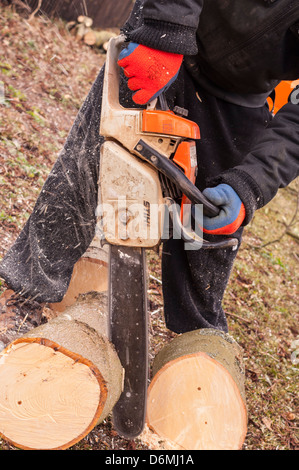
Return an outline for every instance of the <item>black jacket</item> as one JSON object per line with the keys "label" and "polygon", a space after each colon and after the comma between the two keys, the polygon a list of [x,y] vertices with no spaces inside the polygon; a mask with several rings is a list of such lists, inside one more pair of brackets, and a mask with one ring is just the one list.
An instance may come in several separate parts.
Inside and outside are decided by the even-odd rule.
{"label": "black jacket", "polygon": [[[263,106],[267,98],[280,81],[299,79],[299,0],[137,0],[131,16],[123,29],[129,40],[155,48],[184,55],[184,62],[194,79],[215,96],[238,105],[249,107]],[[223,182],[231,185],[238,193],[245,204],[247,217],[245,223],[250,220],[255,210],[267,204],[275,195],[278,189],[287,185],[298,175],[299,143],[299,98],[294,91],[293,100],[281,109],[265,131],[262,139],[254,144],[249,154],[245,156],[242,164],[220,175],[215,179],[206,183],[211,186]]]}

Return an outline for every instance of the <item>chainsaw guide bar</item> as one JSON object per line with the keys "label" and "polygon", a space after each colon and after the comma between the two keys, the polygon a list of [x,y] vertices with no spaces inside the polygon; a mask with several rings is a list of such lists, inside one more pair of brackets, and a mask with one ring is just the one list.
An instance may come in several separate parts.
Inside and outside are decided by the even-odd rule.
{"label": "chainsaw guide bar", "polygon": [[121,436],[128,439],[132,439],[140,434],[144,427],[148,378],[148,332],[147,309],[147,281],[145,252],[144,248],[139,248],[110,245],[109,301],[110,321],[110,337],[125,371],[123,391],[118,402],[113,409],[113,419],[114,427]]}

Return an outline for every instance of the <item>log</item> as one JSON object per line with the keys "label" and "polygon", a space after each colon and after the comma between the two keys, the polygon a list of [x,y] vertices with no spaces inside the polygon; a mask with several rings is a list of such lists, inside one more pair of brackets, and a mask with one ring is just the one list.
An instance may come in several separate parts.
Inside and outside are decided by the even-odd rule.
{"label": "log", "polygon": [[93,19],[89,17],[83,15],[79,15],[77,19],[78,23],[84,23],[84,25],[88,28],[90,28],[91,27],[93,23]]}
{"label": "log", "polygon": [[149,428],[163,438],[173,443],[178,449],[187,450],[240,450],[244,442],[247,430],[247,415],[244,385],[244,371],[241,348],[229,335],[213,329],[203,329],[182,334],[174,339],[158,353],[153,364],[153,378],[148,390],[147,421]]}
{"label": "log", "polygon": [[79,23],[79,24],[75,26],[74,31],[76,38],[78,41],[83,40],[84,36],[90,29],[91,28],[87,28],[84,23]]}
{"label": "log", "polygon": [[68,307],[75,303],[80,294],[83,294],[90,291],[99,292],[106,292],[108,289],[108,250],[107,245],[102,246],[101,240],[96,235],[87,250],[77,262],[74,267],[70,283],[66,293],[61,302],[48,304],[49,306],[56,314],[64,311],[66,307]]}
{"label": "log", "polygon": [[66,28],[69,32],[70,31],[77,25],[77,22],[75,21],[71,21],[66,24]]}
{"label": "log", "polygon": [[112,32],[106,31],[102,31],[88,30],[84,36],[84,40],[85,44],[92,46],[98,47],[99,48],[101,47],[109,41],[109,39],[116,36],[116,34]]}
{"label": "log", "polygon": [[68,307],[75,303],[80,294],[83,294],[90,291],[99,292],[107,291],[108,287],[108,268],[107,263],[97,259],[81,257],[75,265],[74,268],[68,289],[62,301],[55,303],[50,303],[49,306],[54,312],[61,313]]}
{"label": "log", "polygon": [[88,293],[79,297],[76,303],[66,309],[64,313],[31,331],[11,343],[0,353],[0,435],[18,448],[40,450],[66,449],[78,442],[108,415],[117,401],[122,391],[123,377],[123,370],[114,348],[107,338],[107,295],[98,293]]}

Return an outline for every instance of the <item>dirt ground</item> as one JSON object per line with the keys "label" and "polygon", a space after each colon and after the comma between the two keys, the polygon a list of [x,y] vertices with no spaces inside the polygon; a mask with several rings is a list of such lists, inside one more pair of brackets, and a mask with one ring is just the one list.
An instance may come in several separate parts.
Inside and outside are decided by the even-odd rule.
{"label": "dirt ground", "polygon": [[[0,183],[1,187],[0,210],[0,259],[15,240],[31,212],[38,194],[62,147],[76,115],[105,59],[104,51],[95,49],[75,40],[67,30],[63,22],[38,15],[29,22],[25,11],[17,11],[1,2],[0,7]],[[246,391],[248,411],[248,430],[243,450],[298,450],[298,375],[299,347],[298,304],[298,202],[299,182],[295,181],[288,188],[281,190],[270,204],[258,212],[246,230],[243,241],[224,300],[224,305],[229,324],[229,331],[243,349],[246,372]],[[71,450],[136,450],[163,449],[168,445],[147,429],[136,439],[129,441],[118,437],[110,416]],[[165,344],[175,335],[166,329],[163,320],[163,302],[161,286],[161,260],[159,254],[148,252],[148,262],[150,278],[148,290],[150,326],[150,362]],[[13,316],[0,321],[0,346],[4,347],[10,339],[9,331],[23,332],[46,320],[38,305],[16,304]],[[0,450],[14,450],[10,444],[0,439]],[[6,290],[5,282],[0,280],[0,293]]]}

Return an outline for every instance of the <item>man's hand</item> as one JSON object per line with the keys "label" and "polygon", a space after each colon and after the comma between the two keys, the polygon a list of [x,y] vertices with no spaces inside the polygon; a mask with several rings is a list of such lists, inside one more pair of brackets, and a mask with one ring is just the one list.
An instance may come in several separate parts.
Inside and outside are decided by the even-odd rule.
{"label": "man's hand", "polygon": [[221,184],[213,188],[206,188],[203,192],[206,198],[220,208],[220,212],[218,216],[212,218],[204,216],[203,219],[203,232],[218,235],[224,234],[229,235],[235,233],[236,231],[241,225],[245,217],[245,209],[244,205],[239,197],[232,187],[226,184]]}
{"label": "man's hand", "polygon": [[128,47],[121,52],[118,63],[124,70],[124,74],[129,78],[128,83],[128,87],[135,92],[133,95],[133,101],[138,104],[144,105],[150,102],[169,87],[177,77],[183,59],[183,55],[179,54],[170,53],[153,49],[145,46],[134,43],[129,43]]}

